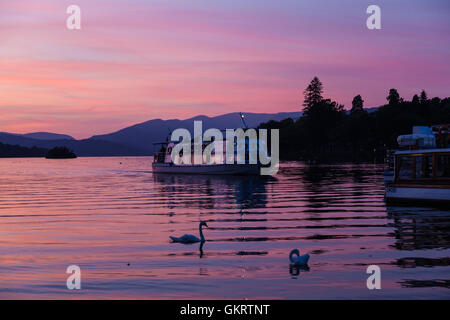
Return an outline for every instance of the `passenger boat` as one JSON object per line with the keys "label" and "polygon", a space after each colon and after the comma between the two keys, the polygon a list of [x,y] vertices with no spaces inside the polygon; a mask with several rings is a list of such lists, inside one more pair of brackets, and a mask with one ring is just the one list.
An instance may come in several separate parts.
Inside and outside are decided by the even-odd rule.
{"label": "passenger boat", "polygon": [[[173,142],[169,142],[167,138],[167,142],[154,143],[154,146],[158,146],[159,150],[154,155],[154,159],[152,165],[153,172],[158,173],[185,174],[216,175],[260,175],[262,165],[260,163],[254,164],[249,163],[248,158],[248,141],[246,141],[246,152],[245,156],[247,160],[241,164],[237,161],[239,157],[236,153],[235,156],[234,163],[230,164],[224,163],[215,163],[214,159],[207,161],[203,158],[200,164],[195,164],[194,158],[190,159],[189,164],[186,161],[178,163],[174,163],[172,156],[172,151],[175,145]],[[225,160],[226,141],[214,141],[215,144],[223,144],[221,149],[225,151],[221,158]],[[241,119],[244,129],[248,129],[243,116],[241,112]],[[195,146],[192,141],[191,150]],[[207,146],[203,143],[202,150]],[[212,157],[216,157],[216,153],[213,153]],[[180,156],[185,159],[187,157],[182,155]]]}
{"label": "passenger boat", "polygon": [[185,163],[175,164],[172,160],[171,153],[175,143],[162,142],[154,144],[161,146],[160,151],[155,154],[152,166],[153,172],[158,173],[187,174],[217,175],[259,175],[261,166],[258,164],[236,164],[238,163],[230,164],[217,164],[213,163],[209,164],[205,163],[199,164],[183,164]]}
{"label": "passenger boat", "polygon": [[430,129],[431,134],[416,134],[400,136],[398,140],[400,146],[409,146],[409,150],[399,150],[394,153],[394,173],[392,181],[385,181],[386,188],[385,196],[387,201],[392,202],[420,202],[436,204],[450,204],[450,149],[449,147],[450,137],[447,130],[442,130],[442,126],[437,132]]}

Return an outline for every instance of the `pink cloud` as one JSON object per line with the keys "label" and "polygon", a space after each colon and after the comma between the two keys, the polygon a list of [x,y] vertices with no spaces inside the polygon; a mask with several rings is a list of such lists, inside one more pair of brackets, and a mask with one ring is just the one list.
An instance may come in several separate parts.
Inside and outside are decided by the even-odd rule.
{"label": "pink cloud", "polygon": [[[64,132],[80,137],[116,130],[122,126],[153,118],[186,118],[199,114],[215,115],[233,111],[264,112],[297,111],[301,103],[301,92],[313,76],[318,75],[325,85],[325,95],[349,106],[353,95],[362,94],[367,106],[376,106],[384,103],[387,90],[394,86],[407,98],[424,87],[432,95],[448,95],[449,45],[441,38],[450,31],[439,8],[431,6],[426,18],[417,22],[422,28],[410,32],[411,22],[406,20],[402,23],[386,20],[384,29],[374,33],[364,28],[364,6],[350,6],[345,0],[341,8],[330,2],[321,6],[311,3],[286,3],[278,6],[266,4],[255,7],[250,0],[238,4],[202,2],[188,7],[183,1],[126,2],[122,1],[77,1],[82,9],[82,31],[70,31],[65,28],[65,9],[69,2],[42,0],[38,4],[34,1],[2,2],[0,8],[7,19],[0,20],[0,35],[3,45],[0,51],[0,109],[12,111],[0,117],[0,124],[4,130],[26,131],[59,129]],[[401,12],[401,6],[385,3],[391,9],[386,16]]]}

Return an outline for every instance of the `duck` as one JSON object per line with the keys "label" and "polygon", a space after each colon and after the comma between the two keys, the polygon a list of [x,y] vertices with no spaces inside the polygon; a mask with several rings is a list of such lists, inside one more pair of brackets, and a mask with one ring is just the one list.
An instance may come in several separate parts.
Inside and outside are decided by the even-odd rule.
{"label": "duck", "polygon": [[[310,256],[309,254],[300,255],[300,253],[298,249],[293,249],[290,253],[289,258],[291,265],[296,266],[307,266]],[[296,255],[296,257],[293,256]]]}
{"label": "duck", "polygon": [[186,234],[180,237],[176,237],[170,236],[171,240],[175,243],[179,243],[188,244],[201,242],[201,243],[205,242],[205,239],[203,234],[202,229],[203,226],[208,227],[207,223],[203,221],[202,220],[199,224],[199,228],[200,238],[190,234]]}

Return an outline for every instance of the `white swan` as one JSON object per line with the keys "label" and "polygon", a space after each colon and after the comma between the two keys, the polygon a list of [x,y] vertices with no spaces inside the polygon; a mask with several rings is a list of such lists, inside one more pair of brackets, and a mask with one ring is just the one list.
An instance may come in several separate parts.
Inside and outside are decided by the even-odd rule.
{"label": "white swan", "polygon": [[199,225],[199,228],[200,238],[197,237],[193,235],[186,234],[181,237],[176,237],[170,236],[173,242],[178,243],[191,244],[189,243],[205,242],[205,239],[203,235],[202,228],[203,226],[208,227],[206,223],[207,222],[201,221]]}
{"label": "white swan", "polygon": [[[306,266],[310,257],[310,255],[308,254],[300,255],[300,253],[298,249],[293,249],[290,253],[289,258],[291,262],[292,265],[297,266]],[[298,257],[294,257],[295,254]]]}

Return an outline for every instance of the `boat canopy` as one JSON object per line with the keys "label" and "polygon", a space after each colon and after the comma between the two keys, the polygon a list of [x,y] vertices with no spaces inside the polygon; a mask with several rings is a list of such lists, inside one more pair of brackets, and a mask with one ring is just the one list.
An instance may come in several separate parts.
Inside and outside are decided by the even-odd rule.
{"label": "boat canopy", "polygon": [[394,153],[397,155],[412,155],[417,154],[436,153],[450,153],[450,148],[435,148],[431,149],[422,149],[412,150],[408,150],[398,151]]}
{"label": "boat canopy", "polygon": [[436,139],[434,135],[432,134],[409,134],[407,135],[400,135],[397,139],[399,146],[404,147],[408,147],[415,146],[423,148],[435,148],[436,146]]}
{"label": "boat canopy", "polygon": [[429,135],[434,135],[432,128],[431,128],[427,126],[415,126],[414,125],[412,134]]}

